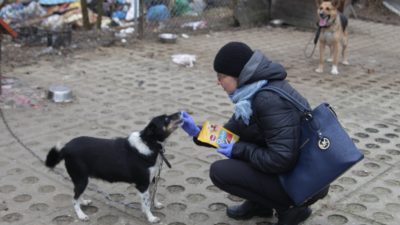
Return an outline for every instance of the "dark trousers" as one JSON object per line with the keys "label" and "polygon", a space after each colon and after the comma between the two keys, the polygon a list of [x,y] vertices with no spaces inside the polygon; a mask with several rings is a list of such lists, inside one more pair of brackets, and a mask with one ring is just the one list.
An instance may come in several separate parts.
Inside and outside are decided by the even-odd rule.
{"label": "dark trousers", "polygon": [[210,168],[210,177],[213,183],[222,190],[231,194],[260,204],[267,208],[272,208],[280,212],[287,210],[293,203],[282,187],[276,174],[267,174],[260,171],[251,166],[249,163],[243,161],[232,159],[225,159],[213,163]]}

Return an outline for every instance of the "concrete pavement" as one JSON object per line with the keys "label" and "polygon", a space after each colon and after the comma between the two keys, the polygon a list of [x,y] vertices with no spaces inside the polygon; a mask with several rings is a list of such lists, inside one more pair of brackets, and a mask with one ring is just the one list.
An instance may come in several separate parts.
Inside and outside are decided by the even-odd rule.
{"label": "concrete pavement", "polygon": [[[0,122],[0,224],[40,225],[45,224],[147,224],[140,210],[140,199],[134,186],[120,183],[110,184],[92,179],[84,196],[93,200],[93,204],[83,209],[91,218],[89,222],[78,221],[71,204],[73,190],[62,163],[58,166],[55,173],[47,169],[41,162],[52,145],[79,135],[90,135],[100,137],[125,136],[144,127],[151,117],[159,114],[185,110],[191,111],[196,122],[201,123],[206,119],[220,123],[228,119],[232,111],[232,105],[223,90],[216,85],[216,78],[212,68],[212,60],[218,49],[229,41],[242,41],[263,52],[273,60],[281,63],[287,68],[289,81],[310,100],[313,107],[325,100],[333,105],[342,123],[365,155],[365,159],[333,183],[329,196],[313,206],[314,213],[303,225],[398,225],[400,221],[400,117],[400,65],[400,29],[396,26],[350,20],[349,66],[339,65],[340,76],[330,76],[328,66],[323,75],[313,72],[318,63],[318,52],[310,59],[305,58],[303,51],[306,44],[312,37],[313,33],[299,30],[266,27],[237,31],[220,32],[180,39],[177,44],[163,44],[146,41],[128,48],[100,48],[92,52],[81,53],[48,61],[40,61],[35,65],[17,68],[4,75],[18,78],[24,87],[34,91],[46,89],[50,84],[63,84],[72,88],[75,97],[73,103],[59,104],[48,102],[36,108],[3,109],[4,115],[11,129],[26,146],[33,150],[34,155],[21,146],[7,130],[4,124]],[[162,219],[162,224],[173,225],[187,225],[198,224],[265,225],[277,220],[257,218],[247,221],[234,221],[225,215],[226,206],[239,203],[241,199],[222,192],[211,183],[208,176],[209,164],[224,157],[210,149],[195,146],[181,129],[171,136],[166,147],[166,154],[172,165],[172,169],[164,167],[156,194],[165,207],[154,212]],[[171,62],[171,55],[180,53],[195,54],[198,60],[193,68],[184,68]]]}

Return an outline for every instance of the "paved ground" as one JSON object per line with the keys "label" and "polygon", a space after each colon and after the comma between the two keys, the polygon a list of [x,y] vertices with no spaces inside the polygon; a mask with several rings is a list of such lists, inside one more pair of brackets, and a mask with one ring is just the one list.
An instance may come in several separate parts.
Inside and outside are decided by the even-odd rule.
{"label": "paved ground", "polygon": [[[216,84],[215,74],[212,70],[212,60],[217,50],[228,41],[239,40],[264,51],[271,59],[283,63],[287,69],[291,83],[310,99],[314,107],[322,101],[328,101],[334,106],[343,124],[365,155],[365,159],[333,184],[328,197],[313,206],[314,214],[303,224],[312,225],[398,225],[400,221],[400,138],[400,66],[400,27],[352,20],[349,53],[351,66],[339,66],[340,76],[330,76],[327,69],[325,74],[317,74],[313,72],[317,64],[317,54],[311,59],[306,59],[303,54],[304,46],[314,34],[291,29],[263,28],[198,36],[180,40],[174,46],[146,42],[134,49],[114,48],[104,48],[88,53],[83,53],[66,58],[49,61],[40,61],[35,65],[15,69],[4,75],[18,78],[21,86],[31,88],[33,92],[39,92],[52,84],[63,84],[72,88],[75,96],[74,103],[58,104],[43,102],[34,109],[30,107],[3,110],[8,124],[23,143],[33,150],[34,155],[22,147],[0,122],[0,224],[40,225],[44,224],[147,224],[140,210],[140,200],[134,187],[126,184],[110,184],[95,180],[91,181],[85,196],[93,200],[93,205],[83,209],[91,218],[90,222],[78,222],[71,205],[72,185],[65,177],[66,173],[61,163],[54,172],[48,170],[41,162],[52,145],[78,135],[91,135],[99,137],[125,136],[132,131],[141,130],[150,118],[161,113],[168,113],[188,109],[199,124],[206,119],[222,123],[231,115],[232,106],[224,92]],[[241,199],[222,192],[212,185],[208,177],[210,163],[223,157],[212,150],[195,146],[183,131],[179,129],[170,139],[167,145],[167,155],[174,168],[163,168],[157,195],[166,207],[154,213],[162,218],[162,224],[173,225],[210,224],[249,224],[266,225],[276,220],[256,218],[246,222],[230,220],[225,214],[225,206],[239,203]],[[196,54],[198,59],[194,68],[184,68],[172,63],[170,56],[178,53]]]}

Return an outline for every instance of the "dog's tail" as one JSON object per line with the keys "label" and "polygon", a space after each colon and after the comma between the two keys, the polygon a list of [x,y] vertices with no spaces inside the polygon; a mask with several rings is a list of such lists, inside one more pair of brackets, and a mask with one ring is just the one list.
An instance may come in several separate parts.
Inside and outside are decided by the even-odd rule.
{"label": "dog's tail", "polygon": [[61,147],[58,145],[51,148],[51,149],[47,155],[45,163],[46,166],[50,168],[53,168],[64,158],[62,153],[61,152],[62,147]]}

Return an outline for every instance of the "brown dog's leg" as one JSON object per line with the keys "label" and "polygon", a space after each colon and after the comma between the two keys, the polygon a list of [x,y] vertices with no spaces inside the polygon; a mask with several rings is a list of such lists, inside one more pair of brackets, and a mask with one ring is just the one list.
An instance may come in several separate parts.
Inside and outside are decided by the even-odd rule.
{"label": "brown dog's leg", "polygon": [[333,49],[333,45],[329,45],[329,47],[330,53],[328,54],[330,54],[326,61],[330,63],[333,61],[333,54],[334,50]]}
{"label": "brown dog's leg", "polygon": [[320,40],[320,50],[319,61],[319,65],[317,69],[315,70],[317,73],[321,73],[323,72],[324,62],[324,56],[325,44],[324,42]]}
{"label": "brown dog's leg", "polygon": [[335,41],[333,44],[332,48],[333,52],[332,54],[333,58],[331,73],[331,74],[335,75],[339,74],[338,70],[338,66],[339,50],[339,41]]}
{"label": "brown dog's leg", "polygon": [[348,39],[347,32],[345,32],[343,37],[341,41],[342,49],[342,64],[347,65],[349,65],[349,63],[347,59],[347,54],[346,49],[347,51]]}

